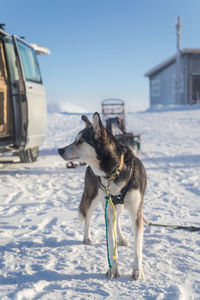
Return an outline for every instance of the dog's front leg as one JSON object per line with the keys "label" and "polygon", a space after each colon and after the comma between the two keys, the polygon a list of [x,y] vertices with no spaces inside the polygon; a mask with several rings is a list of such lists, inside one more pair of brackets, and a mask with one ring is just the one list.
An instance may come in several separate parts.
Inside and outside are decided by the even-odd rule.
{"label": "dog's front leg", "polygon": [[89,207],[88,208],[87,214],[85,218],[84,234],[84,238],[83,240],[85,244],[90,245],[92,244],[92,241],[90,231],[90,226],[92,215],[96,207],[99,202],[99,198],[97,197],[93,199],[92,200],[92,201]]}
{"label": "dog's front leg", "polygon": [[133,214],[132,217],[133,226],[134,230],[134,268],[133,272],[132,277],[137,280],[141,280],[145,278],[144,277],[142,266],[142,252],[143,234],[143,219],[142,214],[140,211],[137,215]]}
{"label": "dog's front leg", "polygon": [[143,226],[142,205],[143,199],[139,190],[133,190],[127,194],[127,198],[125,200],[125,208],[127,208],[130,214],[132,222],[134,235],[134,267],[132,275],[133,278],[137,280],[145,278],[144,277],[142,267],[142,253],[143,233]]}
{"label": "dog's front leg", "polygon": [[116,214],[116,230],[118,241],[118,245],[122,246],[126,246],[128,245],[128,241],[125,238],[121,230],[120,221],[120,216],[124,209],[124,205],[122,204],[120,204],[115,206]]}
{"label": "dog's front leg", "polygon": [[114,223],[114,219],[113,208],[109,203],[108,208],[107,218],[108,234],[108,251],[107,255],[109,255],[110,262],[111,266],[109,266],[109,269],[107,273],[107,276],[111,279],[114,277],[119,277],[118,265],[117,248],[115,252],[115,238],[113,229],[116,230],[116,223],[114,227],[113,228]]}

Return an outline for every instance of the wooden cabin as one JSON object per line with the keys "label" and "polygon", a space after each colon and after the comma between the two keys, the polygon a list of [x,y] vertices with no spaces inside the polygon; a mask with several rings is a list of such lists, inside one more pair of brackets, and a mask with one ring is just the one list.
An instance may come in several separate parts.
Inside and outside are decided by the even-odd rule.
{"label": "wooden cabin", "polygon": [[177,52],[177,54],[171,57],[153,68],[144,75],[149,78],[150,92],[150,106],[157,105],[182,105],[195,104],[200,103],[200,49],[184,49]]}

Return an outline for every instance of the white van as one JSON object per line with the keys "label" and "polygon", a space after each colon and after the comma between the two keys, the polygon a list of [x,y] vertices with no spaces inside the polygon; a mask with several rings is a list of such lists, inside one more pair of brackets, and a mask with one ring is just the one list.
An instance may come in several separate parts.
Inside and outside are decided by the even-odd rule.
{"label": "white van", "polygon": [[15,35],[11,35],[5,32],[2,26],[0,26],[0,152],[9,151],[17,152],[22,162],[32,162],[37,159],[39,151],[39,147],[43,142],[45,137],[46,119],[46,107],[45,90],[43,84],[37,57],[36,50],[29,44]]}

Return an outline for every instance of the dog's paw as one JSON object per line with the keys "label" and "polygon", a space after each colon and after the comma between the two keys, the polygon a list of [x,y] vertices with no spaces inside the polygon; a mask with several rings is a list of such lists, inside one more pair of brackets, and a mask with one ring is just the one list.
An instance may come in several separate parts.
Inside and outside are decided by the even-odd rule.
{"label": "dog's paw", "polygon": [[113,279],[111,278],[116,278],[120,276],[119,272],[117,267],[114,269],[109,269],[106,274],[107,277],[111,280]]}
{"label": "dog's paw", "polygon": [[93,242],[92,242],[91,238],[84,238],[84,240],[83,241],[85,245],[92,245]]}
{"label": "dog's paw", "polygon": [[119,240],[118,241],[118,245],[121,246],[128,246],[128,241],[125,239],[121,239]]}
{"label": "dog's paw", "polygon": [[134,270],[132,274],[132,278],[135,280],[144,280],[144,275],[142,270]]}

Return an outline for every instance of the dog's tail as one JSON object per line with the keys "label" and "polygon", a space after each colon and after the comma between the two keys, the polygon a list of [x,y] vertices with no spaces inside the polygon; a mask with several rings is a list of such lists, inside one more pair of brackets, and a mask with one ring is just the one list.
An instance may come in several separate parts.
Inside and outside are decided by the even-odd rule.
{"label": "dog's tail", "polygon": [[91,217],[96,207],[99,202],[99,200],[97,196],[96,198],[94,194],[91,195],[85,191],[84,190],[82,197],[79,207],[78,212],[78,216],[79,222],[84,222],[86,219],[87,217],[88,221]]}
{"label": "dog's tail", "polygon": [[78,210],[78,218],[80,223],[84,222],[87,216],[87,212],[88,208],[87,197],[85,189],[82,195],[82,198],[80,202],[80,204]]}
{"label": "dog's tail", "polygon": [[80,222],[84,222],[86,218],[91,217],[92,213],[96,206],[96,201],[94,201],[98,193],[98,180],[97,178],[90,167],[88,166],[86,170],[85,177],[85,185],[84,189],[80,203],[78,211],[78,215],[79,219]]}
{"label": "dog's tail", "polygon": [[78,213],[78,219],[80,223],[83,223],[85,221],[86,217],[86,214],[85,216],[83,212],[82,212],[80,207],[79,206]]}

